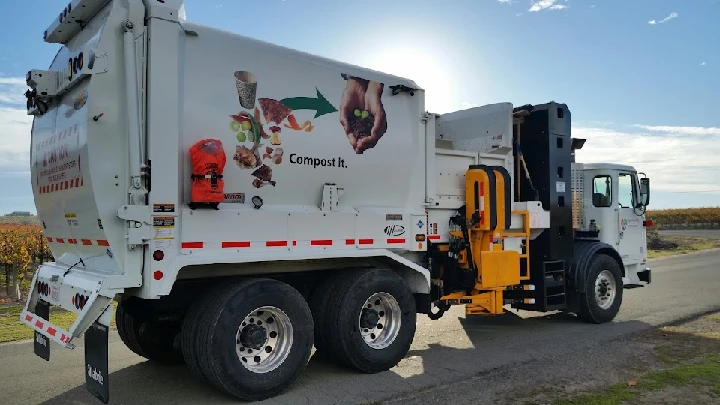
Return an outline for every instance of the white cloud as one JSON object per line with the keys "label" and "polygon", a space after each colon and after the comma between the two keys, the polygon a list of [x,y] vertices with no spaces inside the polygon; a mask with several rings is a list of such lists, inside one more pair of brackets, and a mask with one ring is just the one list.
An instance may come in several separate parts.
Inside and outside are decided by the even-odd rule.
{"label": "white cloud", "polygon": [[29,173],[30,132],[32,123],[32,116],[26,115],[25,104],[26,100],[23,93],[27,88],[24,78],[6,77],[0,77],[0,172]]}
{"label": "white cloud", "polygon": [[529,11],[533,12],[537,12],[543,10],[558,10],[565,9],[569,6],[562,4],[556,4],[559,0],[534,0],[531,5]]}
{"label": "white cloud", "polygon": [[685,135],[702,136],[707,135],[720,137],[720,127],[698,127],[676,126],[653,126],[634,124],[633,127],[644,129],[648,131],[676,135]]}
{"label": "white cloud", "polygon": [[583,148],[577,151],[577,161],[586,163],[599,162],[606,162],[632,165],[639,171],[646,173],[652,180],[652,190],[671,192],[686,191],[705,191],[717,189],[716,173],[720,172],[720,162],[717,158],[720,154],[720,128],[633,125],[633,127],[646,130],[642,132],[628,132],[602,127],[572,127],[573,137],[588,139]]}
{"label": "white cloud", "polygon": [[32,122],[32,116],[28,116],[24,109],[4,107],[0,107],[0,169],[4,172],[10,171],[19,172],[29,172],[30,133]]}
{"label": "white cloud", "polygon": [[660,21],[652,20],[651,20],[647,23],[651,25],[661,24],[666,22],[679,16],[679,14],[675,12],[673,12],[668,15],[668,16],[661,20]]}
{"label": "white cloud", "polygon": [[706,62],[704,61],[699,65],[704,66],[706,66]]}
{"label": "white cloud", "polygon": [[25,78],[7,77],[0,77],[0,84],[5,85],[19,85],[26,86],[26,82]]}

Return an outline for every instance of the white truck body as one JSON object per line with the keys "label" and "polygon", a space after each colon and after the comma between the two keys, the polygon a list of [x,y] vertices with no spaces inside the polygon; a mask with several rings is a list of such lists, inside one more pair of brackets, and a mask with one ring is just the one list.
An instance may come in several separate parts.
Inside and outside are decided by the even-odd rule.
{"label": "white truck body", "polygon": [[[430,243],[449,243],[449,220],[466,202],[465,173],[470,165],[503,166],[513,179],[518,166],[513,154],[513,105],[505,102],[440,116],[425,112],[425,93],[412,81],[271,44],[185,21],[182,0],[74,0],[45,34],[46,41],[63,44],[48,70],[30,70],[27,83],[37,92],[29,96],[28,113],[34,115],[31,156],[32,183],[38,214],[55,261],[43,264],[36,272],[32,291],[21,319],[38,333],[68,348],[96,322],[107,326],[112,316],[111,301],[120,294],[153,300],[171,294],[177,281],[236,275],[304,272],[378,265],[389,267],[403,278],[414,295],[431,293],[431,272],[423,257]],[[358,154],[341,124],[344,98],[353,77],[382,88],[381,104],[387,127],[375,144]],[[192,171],[189,148],[205,138],[221,141],[227,159],[223,168],[224,200],[216,209],[191,209]],[[508,231],[521,232],[525,226],[523,212],[528,212],[531,240],[551,226],[549,210],[538,201],[515,201],[515,186],[511,179],[512,219]],[[632,227],[607,244],[618,245],[628,266],[623,280],[636,283],[645,259],[644,227]],[[66,332],[33,311],[39,299],[79,314],[76,323]],[[586,195],[582,223],[597,217],[602,227],[618,226],[621,218],[595,211]],[[524,237],[516,235],[502,238],[504,249],[524,253]],[[261,124],[264,137],[258,138],[240,122],[249,115]],[[603,167],[587,166],[586,183]],[[371,102],[366,100],[366,110],[379,112]],[[623,245],[630,237],[633,241],[626,254]]]}

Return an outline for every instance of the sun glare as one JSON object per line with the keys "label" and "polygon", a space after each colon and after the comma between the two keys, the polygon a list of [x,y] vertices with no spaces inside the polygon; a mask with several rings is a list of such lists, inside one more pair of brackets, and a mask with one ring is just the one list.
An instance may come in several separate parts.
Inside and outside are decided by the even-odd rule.
{"label": "sun glare", "polygon": [[461,108],[458,100],[454,99],[453,95],[455,92],[454,83],[451,79],[451,73],[448,68],[444,66],[440,58],[441,54],[436,51],[428,49],[411,49],[400,47],[385,49],[375,52],[368,56],[367,61],[362,64],[371,69],[413,80],[416,84],[425,90],[426,94],[425,98],[426,110],[437,113],[445,113]]}

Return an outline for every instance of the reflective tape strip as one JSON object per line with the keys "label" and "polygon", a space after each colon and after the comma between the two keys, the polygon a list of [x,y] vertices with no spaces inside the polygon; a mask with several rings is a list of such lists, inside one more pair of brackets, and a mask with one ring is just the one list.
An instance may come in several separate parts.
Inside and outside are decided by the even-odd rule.
{"label": "reflective tape strip", "polygon": [[39,187],[39,194],[45,194],[55,192],[57,191],[70,189],[80,187],[84,185],[84,181],[83,177],[77,177],[75,178],[43,186]]}
{"label": "reflective tape strip", "polygon": [[406,239],[402,238],[389,238],[391,239],[387,239],[387,244],[404,244],[406,243]]}
{"label": "reflective tape strip", "polygon": [[[298,240],[289,241],[285,240],[274,240],[272,241],[224,241],[220,242],[222,249],[258,248],[263,247],[271,248],[274,247],[287,247],[291,246],[298,247]],[[346,239],[321,239],[306,241],[300,241],[301,246],[323,247],[332,246],[349,246],[360,245],[365,246],[375,244],[375,240],[367,238],[361,239],[356,239],[348,238]],[[181,242],[181,249],[202,249],[206,248],[205,242]],[[392,244],[405,244],[407,239],[401,238],[391,238],[385,243]]]}
{"label": "reflective tape strip", "polygon": [[71,244],[81,244],[85,246],[90,246],[94,245],[101,246],[111,246],[107,240],[100,240],[80,239],[80,240],[73,238],[60,238],[46,237],[47,243],[58,243],[62,244],[66,243]]}
{"label": "reflective tape strip", "polygon": [[[222,248],[248,248],[251,246],[251,242],[245,241],[225,241],[227,242],[222,242]],[[186,246],[186,243],[183,243],[183,248],[191,248]]]}
{"label": "reflective tape strip", "polygon": [[71,336],[68,332],[37,316],[25,310],[22,314],[21,317],[22,322],[38,332],[49,337],[53,340],[70,348],[75,347],[70,344]]}
{"label": "reflective tape strip", "polygon": [[204,247],[204,243],[202,242],[183,242],[180,246],[184,249],[201,249]]}
{"label": "reflective tape strip", "polygon": [[311,246],[332,246],[333,244],[333,240],[329,239],[330,240],[311,240],[310,243]]}

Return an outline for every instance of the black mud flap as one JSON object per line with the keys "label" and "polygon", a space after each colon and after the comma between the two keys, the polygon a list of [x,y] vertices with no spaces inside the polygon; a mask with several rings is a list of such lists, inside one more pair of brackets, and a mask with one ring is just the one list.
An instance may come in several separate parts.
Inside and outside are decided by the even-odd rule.
{"label": "black mud flap", "polygon": [[86,389],[105,404],[109,403],[109,385],[108,362],[108,338],[109,334],[108,327],[95,322],[85,333],[85,345]]}
{"label": "black mud flap", "polygon": [[[50,357],[50,340],[46,336],[36,331],[34,333],[34,353],[38,356],[47,361],[49,361]],[[50,305],[44,301],[38,300],[35,309],[35,315],[49,322],[49,311]]]}

